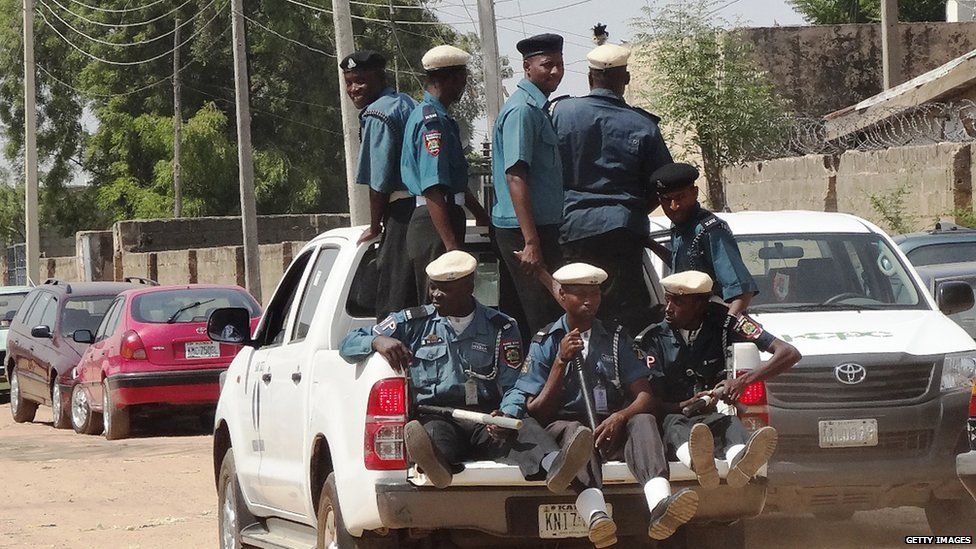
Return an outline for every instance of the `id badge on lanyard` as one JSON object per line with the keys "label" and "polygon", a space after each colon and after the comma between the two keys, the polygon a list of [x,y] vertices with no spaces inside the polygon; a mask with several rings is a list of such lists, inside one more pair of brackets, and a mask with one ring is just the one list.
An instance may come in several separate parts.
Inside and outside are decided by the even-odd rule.
{"label": "id badge on lanyard", "polygon": [[464,383],[465,395],[465,404],[471,406],[478,406],[478,383],[474,378],[470,378]]}
{"label": "id badge on lanyard", "polygon": [[607,391],[603,384],[598,384],[593,389],[593,397],[595,409],[598,414],[608,414],[608,408]]}

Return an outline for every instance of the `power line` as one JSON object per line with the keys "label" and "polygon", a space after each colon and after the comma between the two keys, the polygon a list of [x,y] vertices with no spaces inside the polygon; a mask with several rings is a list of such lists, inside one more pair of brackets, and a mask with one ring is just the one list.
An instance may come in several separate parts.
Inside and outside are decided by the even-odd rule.
{"label": "power line", "polygon": [[156,22],[169,16],[178,11],[194,0],[185,0],[182,4],[163,14],[148,20],[135,23],[106,23],[94,20],[73,11],[66,7],[57,0],[50,0],[60,8],[71,15],[88,23],[98,26],[112,28],[127,28],[141,26]]}
{"label": "power line", "polygon": [[213,0],[193,16],[167,32],[152,38],[136,42],[118,43],[103,40],[91,36],[76,28],[66,21],[48,5],[42,0],[38,0],[38,3],[45,8],[57,19],[68,28],[90,41],[110,46],[125,47],[131,47],[143,45],[157,41],[175,33],[177,29],[182,27],[188,24],[200,16],[204,11],[214,4],[216,0]]}
{"label": "power line", "polygon": [[[446,25],[465,24],[466,22],[429,21],[389,20],[370,17],[352,14],[351,17],[354,19],[372,22],[387,23],[392,23],[408,25]],[[290,3],[322,13],[331,15],[332,11],[327,9],[302,2],[298,0],[284,0]],[[379,4],[370,4],[368,5],[379,7],[384,7]]]}
{"label": "power line", "polygon": [[570,8],[591,2],[593,0],[580,0],[573,3],[560,6],[553,8],[522,14],[518,16],[513,16],[501,18],[497,20],[509,20],[523,17],[527,17],[549,13]]}
{"label": "power line", "polygon": [[[331,134],[339,136],[343,136],[343,133],[295,120],[275,114],[271,112],[258,109],[252,107],[252,111],[263,114],[285,121],[309,128],[319,130]],[[236,105],[236,103],[223,97],[201,90],[192,86],[186,85],[186,87],[197,92],[215,99],[230,105]]]}
{"label": "power line", "polygon": [[243,14],[241,14],[247,21],[268,32],[276,36],[281,39],[299,46],[311,51],[331,58],[336,59],[336,55],[314,47],[300,41],[287,37],[255,20]]}
{"label": "power line", "polygon": [[117,14],[122,13],[129,13],[144,10],[164,2],[167,0],[156,0],[147,5],[134,7],[135,8],[115,9],[111,9],[103,8],[86,4],[77,0],[71,0],[72,3],[79,5],[93,11],[105,13],[113,13]]}

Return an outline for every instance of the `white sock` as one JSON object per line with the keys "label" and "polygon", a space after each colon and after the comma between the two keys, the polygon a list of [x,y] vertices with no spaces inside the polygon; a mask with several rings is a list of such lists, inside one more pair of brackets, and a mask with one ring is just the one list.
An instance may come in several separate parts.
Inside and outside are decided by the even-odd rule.
{"label": "white sock", "polygon": [[587,488],[579,494],[575,503],[577,511],[582,518],[583,516],[588,525],[593,514],[598,511],[607,512],[604,496],[601,490],[597,488]]}
{"label": "white sock", "polygon": [[644,490],[648,505],[649,510],[653,510],[656,505],[661,501],[671,495],[671,489],[669,481],[662,477],[657,477],[648,481],[644,486]]}
{"label": "white sock", "polygon": [[689,447],[689,443],[685,442],[676,451],[677,459],[688,468],[691,468],[691,459]]}
{"label": "white sock", "polygon": [[726,452],[726,458],[730,465],[733,459],[739,455],[745,448],[745,444],[738,444],[730,447]]}
{"label": "white sock", "polygon": [[541,466],[544,471],[549,471],[558,454],[559,453],[554,451],[549,453],[544,456],[541,462]]}

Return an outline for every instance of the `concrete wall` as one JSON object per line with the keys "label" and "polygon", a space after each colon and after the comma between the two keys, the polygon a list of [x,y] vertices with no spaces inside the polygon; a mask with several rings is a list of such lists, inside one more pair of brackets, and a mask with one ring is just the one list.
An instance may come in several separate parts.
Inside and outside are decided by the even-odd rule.
{"label": "concrete wall", "polygon": [[903,186],[910,191],[905,198],[905,211],[916,229],[931,226],[936,219],[953,219],[955,210],[973,209],[973,165],[976,161],[976,149],[967,144],[953,144],[901,147],[878,151],[849,151],[841,155],[814,155],[751,163],[723,171],[729,203],[733,211],[801,209],[823,211],[837,211],[855,214],[885,227],[884,221],[870,203],[870,195],[888,195]]}
{"label": "concrete wall", "polygon": [[40,270],[42,279],[55,278],[66,281],[79,281],[78,272],[78,265],[77,258],[72,255],[67,257],[41,258]]}
{"label": "concrete wall", "polygon": [[113,232],[109,231],[84,231],[76,233],[75,243],[75,254],[78,259],[78,280],[87,281],[110,281],[114,279],[113,251],[114,247]]}

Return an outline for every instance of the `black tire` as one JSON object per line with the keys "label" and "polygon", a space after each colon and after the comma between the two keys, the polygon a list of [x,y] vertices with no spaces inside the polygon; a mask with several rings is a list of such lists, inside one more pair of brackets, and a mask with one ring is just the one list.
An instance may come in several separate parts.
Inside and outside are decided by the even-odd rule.
{"label": "black tire", "polygon": [[51,388],[53,427],[57,429],[68,429],[72,427],[70,413],[71,410],[70,405],[66,406],[64,396],[62,392],[61,386],[55,378]]}
{"label": "black tire", "polygon": [[10,371],[10,383],[11,387],[10,396],[10,409],[14,421],[18,423],[31,422],[34,420],[38,406],[37,402],[26,400],[21,393],[19,386],[19,375],[15,366]]}
{"label": "black tire", "polygon": [[330,473],[323,486],[319,501],[317,523],[317,549],[329,549],[336,547],[343,549],[396,549],[400,547],[396,533],[381,537],[374,537],[369,533],[364,533],[363,537],[357,538],[349,534],[344,525],[338,501],[335,483],[335,473]]}
{"label": "black tire", "polygon": [[218,480],[218,522],[219,544],[220,549],[242,549],[244,546],[241,539],[241,531],[257,521],[246,507],[237,477],[232,448],[227,450],[221,463]]}
{"label": "black tire", "polygon": [[79,434],[92,435],[100,434],[103,424],[102,416],[96,412],[92,411],[88,395],[79,383],[73,387],[70,401],[71,419],[71,424],[74,431]]}
{"label": "black tire", "polygon": [[932,499],[924,508],[926,517],[933,535],[946,536],[969,536],[976,532],[976,503],[970,498],[966,497],[961,499],[946,500]]}
{"label": "black tire", "polygon": [[103,384],[103,434],[107,440],[117,440],[127,438],[130,432],[130,410],[126,407],[116,407],[112,401],[107,379]]}

